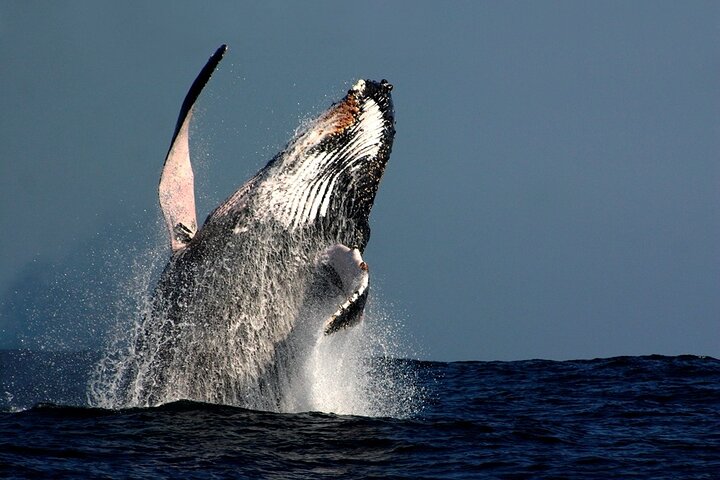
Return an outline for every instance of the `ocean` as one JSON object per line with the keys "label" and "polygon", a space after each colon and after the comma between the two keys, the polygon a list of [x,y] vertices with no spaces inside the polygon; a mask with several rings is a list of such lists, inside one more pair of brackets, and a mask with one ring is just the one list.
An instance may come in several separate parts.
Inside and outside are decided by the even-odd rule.
{"label": "ocean", "polygon": [[88,407],[87,392],[88,373],[101,356],[96,352],[43,352],[14,350],[0,352],[0,478],[267,478],[288,479],[321,478],[425,478],[720,479],[720,359],[692,356],[650,356],[568,361],[535,360],[504,362],[435,362],[373,358],[373,368],[388,369],[412,380],[416,399],[415,408],[398,416],[341,415],[328,412],[276,413],[180,400],[154,408],[106,409]]}

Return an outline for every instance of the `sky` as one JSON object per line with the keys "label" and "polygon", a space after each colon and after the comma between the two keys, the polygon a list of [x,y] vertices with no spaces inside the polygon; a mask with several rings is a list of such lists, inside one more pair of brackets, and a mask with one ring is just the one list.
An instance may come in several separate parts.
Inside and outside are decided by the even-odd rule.
{"label": "sky", "polygon": [[129,280],[149,286],[165,247],[156,185],[183,97],[207,57],[223,42],[231,48],[199,102],[192,132],[199,220],[286,145],[299,123],[323,111],[361,77],[392,82],[398,134],[371,216],[372,236],[364,257],[372,269],[374,321],[395,323],[417,358],[444,360],[569,359],[651,354],[720,356],[720,6],[717,2],[230,2],[70,2],[1,2],[0,8],[0,149],[0,348],[89,348],[103,338],[113,304],[130,295]]}

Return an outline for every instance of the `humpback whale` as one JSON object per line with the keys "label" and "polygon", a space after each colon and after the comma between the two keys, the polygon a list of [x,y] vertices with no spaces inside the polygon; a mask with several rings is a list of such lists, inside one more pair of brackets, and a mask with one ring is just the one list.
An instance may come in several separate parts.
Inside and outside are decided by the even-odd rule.
{"label": "humpback whale", "polygon": [[389,157],[395,133],[391,83],[359,79],[346,95],[298,132],[281,152],[211,212],[200,227],[196,219],[193,176],[189,144],[189,128],[196,101],[226,52],[225,44],[212,55],[191,86],[182,105],[162,171],[158,194],[169,236],[171,256],[152,294],[151,308],[137,324],[128,351],[128,360],[104,383],[113,385],[116,406],[151,406],[182,399],[276,410],[308,344],[349,329],[361,321],[369,290],[369,268],[361,256],[370,237],[369,215]]}

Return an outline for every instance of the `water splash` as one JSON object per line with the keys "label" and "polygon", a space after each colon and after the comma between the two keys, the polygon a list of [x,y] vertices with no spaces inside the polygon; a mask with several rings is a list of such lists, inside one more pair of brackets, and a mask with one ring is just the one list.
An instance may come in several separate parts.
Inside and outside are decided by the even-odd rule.
{"label": "water splash", "polygon": [[160,242],[158,237],[154,248],[136,256],[130,267],[129,275],[125,278],[115,278],[118,285],[114,303],[111,307],[115,318],[106,334],[104,353],[91,374],[87,391],[88,403],[92,406],[106,408],[119,408],[125,406],[120,399],[120,392],[129,390],[130,370],[136,357],[132,340],[138,336],[142,318],[151,313],[151,298],[150,287],[155,281],[164,260],[166,246]]}
{"label": "water splash", "polygon": [[415,414],[421,407],[424,395],[419,387],[416,372],[394,361],[394,357],[388,355],[396,333],[374,319],[366,319],[365,323],[331,336],[318,337],[304,361],[298,383],[292,386],[287,395],[282,410],[287,412],[318,411],[367,416],[386,416],[403,418]]}
{"label": "water splash", "polygon": [[[288,335],[278,345],[267,345],[272,340],[258,336],[239,335],[239,330],[262,330],[267,319],[243,315],[228,322],[219,321],[225,333],[222,339],[211,339],[204,333],[201,343],[196,335],[172,339],[175,345],[184,345],[180,351],[217,357],[208,365],[224,370],[221,377],[236,376],[233,380],[221,384],[212,380],[217,372],[206,372],[207,384],[197,385],[197,372],[187,373],[199,364],[189,358],[160,375],[147,357],[149,350],[138,349],[140,337],[147,336],[148,318],[155,314],[150,289],[162,260],[164,249],[157,248],[140,257],[122,291],[126,292],[119,302],[117,322],[110,334],[106,353],[98,364],[88,388],[89,404],[106,408],[137,407],[151,406],[142,391],[148,382],[166,382],[160,404],[186,398],[280,412],[320,411],[356,415],[406,417],[416,412],[421,406],[423,396],[412,369],[388,360],[403,354],[400,328],[371,295],[365,321],[358,326],[327,336],[323,334],[323,323],[342,298],[321,298],[310,294],[312,279],[304,274],[294,275],[292,288],[283,288],[284,295],[296,298],[280,300],[284,314],[294,316],[295,320]],[[278,293],[273,282],[259,281],[256,304],[249,311],[259,316],[268,310],[260,304],[274,300]],[[259,272],[273,271],[273,265],[267,263],[278,256],[264,254],[256,247],[253,268],[256,283]],[[261,350],[271,348],[274,353],[273,362],[262,370],[262,375],[253,376],[264,357]],[[235,348],[244,348],[243,356],[236,356]],[[164,347],[158,342],[151,350]],[[181,335],[189,331],[180,329],[176,334]],[[306,299],[305,303],[298,307],[299,299]],[[204,325],[215,319],[204,318]],[[156,336],[155,342],[166,341]],[[215,301],[228,301],[226,297]],[[195,344],[187,349],[187,343]]]}

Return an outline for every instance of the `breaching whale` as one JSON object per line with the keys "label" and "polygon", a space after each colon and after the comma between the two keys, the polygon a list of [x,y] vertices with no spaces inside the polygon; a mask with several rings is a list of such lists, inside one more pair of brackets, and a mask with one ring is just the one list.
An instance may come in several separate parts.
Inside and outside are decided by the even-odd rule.
{"label": "breaching whale", "polygon": [[169,234],[172,254],[153,292],[151,309],[137,325],[129,350],[129,358],[108,383],[114,385],[116,406],[150,406],[181,399],[236,405],[251,408],[276,410],[309,338],[321,339],[357,324],[361,319],[369,291],[369,270],[361,255],[370,237],[369,215],[391,151],[395,131],[391,83],[358,80],[343,98],[302,129],[270,162],[210,213],[200,228],[196,221],[193,174],[190,157],[189,130],[194,105],[227,50],[224,44],[212,55],[192,85],[182,105],[162,171],[158,195]]}

